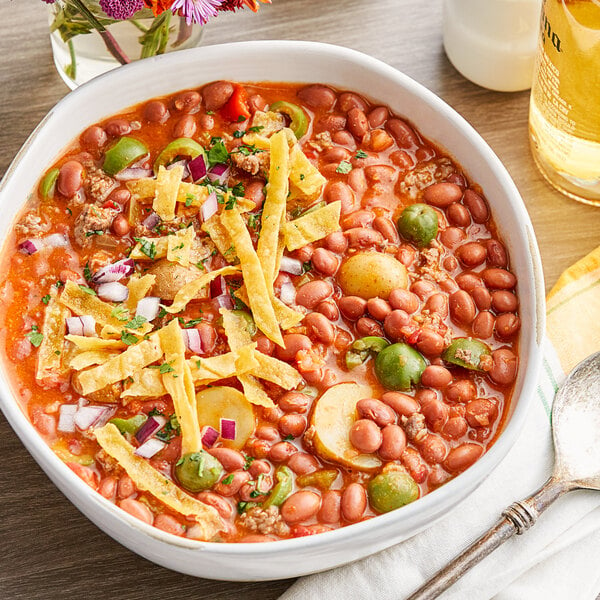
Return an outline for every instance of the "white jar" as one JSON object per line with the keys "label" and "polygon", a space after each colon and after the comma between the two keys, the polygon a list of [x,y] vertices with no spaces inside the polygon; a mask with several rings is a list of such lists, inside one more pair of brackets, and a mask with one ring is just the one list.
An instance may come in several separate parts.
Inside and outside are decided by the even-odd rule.
{"label": "white jar", "polygon": [[445,0],[444,5],[443,37],[446,54],[456,69],[465,77],[478,85],[497,91],[520,91],[531,87],[534,61],[539,31],[542,0]]}

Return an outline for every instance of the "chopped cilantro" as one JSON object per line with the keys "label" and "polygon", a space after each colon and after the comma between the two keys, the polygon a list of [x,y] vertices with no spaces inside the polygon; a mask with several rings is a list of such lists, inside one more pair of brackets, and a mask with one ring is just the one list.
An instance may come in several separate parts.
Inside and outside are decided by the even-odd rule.
{"label": "chopped cilantro", "polygon": [[194,327],[201,322],[202,322],[203,318],[199,317],[200,318],[193,319],[184,323],[183,324],[183,328],[186,329],[192,328]]}
{"label": "chopped cilantro", "polygon": [[224,143],[220,138],[210,149],[208,153],[208,160],[210,165],[213,166],[213,165],[227,162],[229,155]]}
{"label": "chopped cilantro", "polygon": [[245,192],[245,188],[243,183],[242,182],[238,182],[237,184],[233,186],[232,190],[232,194],[237,197],[243,197]]}
{"label": "chopped cilantro", "polygon": [[300,175],[300,179],[302,182],[305,178],[305,174],[301,173]]}
{"label": "chopped cilantro", "polygon": [[87,262],[85,266],[83,271],[85,280],[88,281],[90,281],[92,276],[91,273],[89,262]]}
{"label": "chopped cilantro", "polygon": [[239,501],[237,505],[237,511],[239,515],[243,514],[246,510],[249,504],[253,504],[245,501]]}
{"label": "chopped cilantro", "polygon": [[232,483],[234,478],[234,474],[230,474],[221,481],[222,484],[228,485]]}
{"label": "chopped cilantro", "polygon": [[289,434],[290,435],[287,435],[283,438],[285,442],[286,441],[291,441],[295,439],[293,435]]}
{"label": "chopped cilantro", "polygon": [[184,249],[182,248],[184,248],[184,244],[183,242],[173,248],[172,250]]}
{"label": "chopped cilantro", "polygon": [[155,407],[148,413],[148,416],[164,416],[164,414]]}
{"label": "chopped cilantro", "polygon": [[217,200],[218,204],[224,204],[225,202],[225,196],[222,194],[217,193],[216,196],[217,196]]}
{"label": "chopped cilantro", "polygon": [[132,345],[138,342],[138,338],[134,335],[122,329],[121,334],[121,341],[122,341],[127,345]]}
{"label": "chopped cilantro", "polygon": [[[206,270],[203,260],[201,260],[194,264],[195,267],[202,271],[204,271]],[[205,258],[204,260],[206,260]]]}
{"label": "chopped cilantro", "polygon": [[368,155],[365,151],[361,150],[358,150],[355,155],[355,158],[360,159],[369,157],[368,156]]}
{"label": "chopped cilantro", "polygon": [[243,115],[239,115],[238,119],[237,120],[238,123],[243,122],[247,120],[247,117]]}
{"label": "chopped cilantro", "polygon": [[43,296],[41,300],[43,304],[48,305],[49,302],[51,298],[50,294],[46,294],[48,295]]}
{"label": "chopped cilantro", "polygon": [[249,496],[252,498],[256,498],[267,494],[267,492],[262,492],[256,489],[251,492],[250,492]]}
{"label": "chopped cilantro", "polygon": [[202,360],[198,359],[196,361],[196,366],[199,370],[201,367],[201,361]]}
{"label": "chopped cilantro", "polygon": [[97,295],[95,291],[89,287],[82,284],[79,285],[80,290],[90,295],[95,296]]}
{"label": "chopped cilantro", "polygon": [[[180,429],[176,415],[172,414],[163,429],[156,433],[155,436],[162,441],[167,442],[177,435],[180,435]],[[179,465],[183,459],[181,459],[177,464]]]}
{"label": "chopped cilantro", "polygon": [[245,463],[243,467],[243,470],[248,470],[255,459],[255,457],[250,456],[246,456]]}
{"label": "chopped cilantro", "polygon": [[144,254],[149,258],[153,260],[156,255],[156,247],[155,243],[150,240],[142,238],[135,238],[134,236],[134,240],[140,244],[140,251]]}
{"label": "chopped cilantro", "polygon": [[310,261],[306,262],[305,261],[302,265],[302,273],[300,274],[304,274],[312,270],[312,265]]}
{"label": "chopped cilantro", "polygon": [[114,318],[116,318],[120,321],[127,321],[129,318],[129,313],[127,309],[125,307],[121,306],[116,306],[111,312],[110,316]]}
{"label": "chopped cilantro", "polygon": [[158,318],[164,318],[167,314],[167,312],[165,308],[161,308],[158,314]]}
{"label": "chopped cilantro", "polygon": [[104,231],[102,230],[93,230],[86,232],[85,237],[90,237],[94,235],[104,235]]}
{"label": "chopped cilantro", "polygon": [[233,196],[229,197],[225,205],[225,210],[231,210],[235,207],[237,203],[237,199],[235,195],[231,195]]}
{"label": "chopped cilantro", "polygon": [[30,332],[26,334],[26,336],[34,347],[39,347],[43,340],[43,334],[39,332],[37,325],[33,325]]}
{"label": "chopped cilantro", "polygon": [[187,207],[191,206],[192,202],[194,201],[195,197],[193,194],[188,193],[186,196],[185,205],[185,207]]}
{"label": "chopped cilantro", "polygon": [[172,367],[170,363],[164,363],[160,365],[159,369],[159,373],[162,374],[173,372],[175,369]]}
{"label": "chopped cilantro", "polygon": [[250,214],[249,216],[248,214],[248,219],[247,223],[249,228],[256,230],[258,225],[260,224],[259,217],[259,215]]}
{"label": "chopped cilantro", "polygon": [[65,209],[68,215],[72,215],[72,211],[71,209],[67,207],[66,209]]}
{"label": "chopped cilantro", "polygon": [[256,133],[260,131],[265,127],[263,126],[251,126],[253,127],[249,127],[247,130],[248,133]]}
{"label": "chopped cilantro", "polygon": [[246,132],[245,131],[240,129],[241,130],[238,130],[234,131],[233,136],[234,138],[238,139],[244,136]]}
{"label": "chopped cilantro", "polygon": [[349,173],[352,169],[352,167],[351,162],[343,160],[345,161],[341,161],[336,169],[337,174],[338,173],[345,174]]}
{"label": "chopped cilantro", "polygon": [[235,253],[235,246],[231,245],[223,254],[225,256],[227,256],[233,253]]}
{"label": "chopped cilantro", "polygon": [[135,316],[135,317],[125,324],[125,327],[131,329],[137,329],[142,328],[143,324],[147,322],[146,318],[140,315]]}
{"label": "chopped cilantro", "polygon": [[61,354],[61,351],[59,350],[57,350],[53,353],[58,356]]}
{"label": "chopped cilantro", "polygon": [[55,284],[53,285],[57,288],[60,288],[64,286],[65,285],[63,281],[57,280]]}
{"label": "chopped cilantro", "polygon": [[211,110],[207,110],[206,113],[207,115],[211,115],[215,114],[215,112]]}

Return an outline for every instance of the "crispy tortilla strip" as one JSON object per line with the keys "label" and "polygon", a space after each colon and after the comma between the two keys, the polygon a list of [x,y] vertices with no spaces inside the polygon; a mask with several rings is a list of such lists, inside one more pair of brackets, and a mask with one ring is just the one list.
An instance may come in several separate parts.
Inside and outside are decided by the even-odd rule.
{"label": "crispy tortilla strip", "polygon": [[228,266],[217,270],[202,274],[197,278],[183,286],[176,294],[173,302],[171,306],[164,308],[169,313],[177,313],[184,309],[189,302],[196,297],[200,290],[209,284],[213,280],[222,275],[225,276],[240,272],[240,268],[236,266]]}
{"label": "crispy tortilla strip", "polygon": [[179,165],[168,170],[161,165],[157,175],[155,196],[153,202],[153,209],[163,221],[172,221],[175,217],[175,212],[179,188],[183,174],[183,166]]}
{"label": "crispy tortilla strip", "polygon": [[185,229],[180,230],[173,235],[168,236],[167,260],[170,262],[176,262],[186,268],[190,262],[190,253],[196,234],[193,226],[190,226]]}
{"label": "crispy tortilla strip", "polygon": [[216,510],[190,496],[183,491],[164,475],[155,469],[144,459],[135,455],[133,446],[128,443],[114,424],[109,423],[104,426],[93,431],[96,439],[105,452],[117,461],[140,490],[148,492],[158,500],[176,512],[197,522],[203,529],[203,537],[206,541],[213,539],[218,532],[223,529],[223,524]]}
{"label": "crispy tortilla strip", "polygon": [[259,365],[251,370],[252,375],[261,379],[274,383],[287,390],[295,389],[303,380],[299,372],[289,364],[267,355],[257,351],[253,354],[255,359]]}
{"label": "crispy tortilla strip", "polygon": [[156,279],[155,275],[147,274],[141,277],[136,276],[131,278],[130,279],[127,285],[129,291],[129,295],[124,305],[133,313],[135,313],[138,302],[147,295],[154,284]]}
{"label": "crispy tortilla strip", "polygon": [[264,273],[267,284],[272,289],[272,283],[277,275],[277,251],[282,220],[285,214],[288,191],[289,165],[289,149],[285,132],[281,131],[270,137],[270,162],[269,181],[261,219],[261,231],[257,249],[257,254]]}
{"label": "crispy tortilla strip", "polygon": [[120,340],[109,339],[105,339],[98,337],[91,337],[72,335],[71,334],[64,336],[68,341],[73,343],[80,351],[107,350],[121,350],[126,348],[126,344]]}
{"label": "crispy tortilla strip", "polygon": [[259,367],[259,363],[256,357],[256,348],[257,344],[254,342],[241,347],[237,352],[236,350],[235,367],[236,373],[245,373],[254,370]]}
{"label": "crispy tortilla strip", "polygon": [[154,238],[144,237],[136,238],[137,242],[130,254],[130,258],[137,260],[156,260],[167,256],[168,246],[168,238],[171,236],[164,236]]}
{"label": "crispy tortilla strip", "polygon": [[108,360],[115,357],[117,353],[104,350],[92,350],[88,351],[85,351],[75,355],[68,362],[69,368],[78,371],[93,365],[102,364]]}
{"label": "crispy tortilla strip", "polygon": [[288,250],[292,251],[302,247],[310,243],[321,239],[334,232],[339,231],[340,227],[339,221],[341,210],[341,202],[337,201],[329,204],[322,208],[313,211],[286,224],[284,229],[285,243]]}
{"label": "crispy tortilla strip", "polygon": [[290,187],[291,195],[295,198],[310,200],[315,200],[319,197],[326,182],[325,178],[313,164],[312,164],[297,143],[292,149],[290,155]]}
{"label": "crispy tortilla strip", "polygon": [[221,218],[223,224],[230,233],[235,244],[240,263],[253,317],[258,328],[270,339],[279,345],[283,346],[283,340],[277,319],[270,300],[269,288],[265,280],[265,275],[246,226],[238,210],[234,209],[223,211]]}
{"label": "crispy tortilla strip", "polygon": [[134,375],[138,371],[161,358],[163,354],[158,336],[161,330],[150,336],[148,340],[144,340],[135,345],[130,346],[123,352],[100,365],[80,373],[79,380],[83,396]]}
{"label": "crispy tortilla strip", "polygon": [[60,375],[64,374],[65,370],[63,363],[63,354],[64,338],[66,331],[66,326],[65,319],[71,315],[70,311],[63,305],[57,302],[55,288],[53,288],[52,296],[46,308],[41,333],[43,337],[37,351],[36,380],[40,382],[55,382]]}
{"label": "crispy tortilla strip", "polygon": [[[234,352],[251,343],[251,337],[246,326],[246,321],[240,314],[221,308],[220,313],[223,318],[223,324],[230,348]],[[246,398],[253,404],[268,407],[275,407],[274,403],[264,390],[259,382],[253,375],[247,374],[238,374],[238,378],[242,385]]]}
{"label": "crispy tortilla strip", "polygon": [[[271,299],[276,317],[282,329],[286,330],[299,324],[304,317],[304,314],[293,309],[284,304],[281,300],[272,295]],[[243,285],[235,291],[235,295],[240,301],[249,306],[249,300],[245,285]]]}
{"label": "crispy tortilla strip", "polygon": [[232,263],[236,262],[237,258],[235,247],[230,235],[222,224],[219,215],[215,214],[206,221],[203,224],[201,228],[208,234],[218,250],[228,263]]}
{"label": "crispy tortilla strip", "polygon": [[[209,194],[206,186],[201,186],[184,182],[180,182],[177,193],[177,202],[185,204],[187,206],[201,206]],[[127,187],[134,197],[141,200],[154,198],[156,193],[156,187],[157,179],[146,178],[127,182]]]}
{"label": "crispy tortilla strip", "polygon": [[161,344],[165,357],[165,362],[174,370],[162,374],[162,383],[172,399],[179,424],[181,428],[182,440],[182,454],[203,450],[196,406],[195,390],[190,368],[185,359],[185,346],[182,334],[177,319],[173,319],[169,324],[158,332]]}
{"label": "crispy tortilla strip", "polygon": [[167,393],[162,381],[162,377],[158,369],[145,368],[131,375],[132,383],[125,388],[120,397],[124,399],[126,404],[132,398],[157,398],[163,396]]}

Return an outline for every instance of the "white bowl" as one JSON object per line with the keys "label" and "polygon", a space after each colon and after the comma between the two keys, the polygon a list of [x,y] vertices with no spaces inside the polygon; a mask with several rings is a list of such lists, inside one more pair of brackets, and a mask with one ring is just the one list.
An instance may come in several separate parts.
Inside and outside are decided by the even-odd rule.
{"label": "white bowl", "polygon": [[0,405],[4,414],[33,457],[63,493],[100,528],[129,549],[165,567],[195,576],[236,581],[288,578],[328,569],[367,556],[401,541],[431,525],[475,489],[509,451],[521,429],[530,400],[534,395],[542,353],[540,348],[544,327],[544,291],[539,254],[530,220],[518,192],[504,166],[474,129],[441,99],[405,75],[378,60],[349,49],[312,42],[260,41],[206,47],[160,56],[125,66],[99,77],[69,94],[50,111],[17,154],[0,187],[1,239],[5,240],[15,217],[39,176],[79,133],[89,125],[149,98],[200,86],[212,80],[318,82],[357,91],[390,106],[393,111],[410,119],[424,135],[447,149],[486,194],[502,238],[506,241],[519,283],[521,321],[520,354],[521,367],[514,392],[511,415],[500,437],[487,453],[468,470],[422,499],[390,513],[324,534],[263,544],[204,543],[173,536],[139,521],[93,491],[48,448],[16,403],[4,368],[0,373]]}

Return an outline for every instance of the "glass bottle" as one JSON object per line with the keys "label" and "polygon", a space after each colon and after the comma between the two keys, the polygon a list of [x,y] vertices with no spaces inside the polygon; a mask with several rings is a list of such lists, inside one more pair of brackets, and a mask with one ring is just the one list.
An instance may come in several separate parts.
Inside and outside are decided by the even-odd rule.
{"label": "glass bottle", "polygon": [[529,126],[532,151],[538,168],[550,184],[569,197],[589,204],[600,205],[600,0],[544,0],[541,21],[541,28],[530,107]]}

